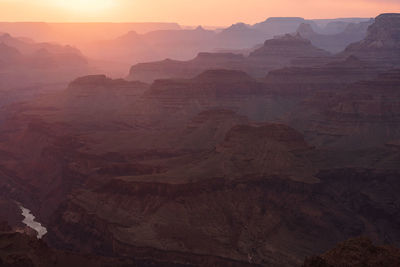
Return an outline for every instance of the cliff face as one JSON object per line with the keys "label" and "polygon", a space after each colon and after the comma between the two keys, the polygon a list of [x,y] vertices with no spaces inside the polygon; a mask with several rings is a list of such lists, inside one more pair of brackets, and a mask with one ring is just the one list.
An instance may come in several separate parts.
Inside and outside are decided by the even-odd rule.
{"label": "cliff face", "polygon": [[[76,79],[63,91],[3,108],[0,117],[0,188],[2,195],[19,201],[29,208],[48,229],[47,242],[53,247],[80,251],[153,264],[208,266],[289,266],[300,265],[306,256],[318,254],[351,237],[366,235],[376,242],[400,245],[399,216],[397,208],[399,204],[400,116],[399,71],[387,69],[368,60],[352,56],[320,66],[287,68],[270,72],[263,80],[255,79],[241,70],[213,69],[200,72],[192,78],[159,80],[150,85],[141,82],[114,80],[102,75],[88,76]],[[277,49],[278,57],[288,60],[304,51],[319,52],[307,41],[297,36],[287,36],[270,41],[266,45]],[[21,218],[10,203],[0,201],[2,215],[17,221]],[[255,68],[261,67],[247,57],[222,54],[216,61],[252,62]],[[270,49],[260,48],[255,59],[271,58]],[[203,54],[196,61],[208,64],[215,62],[212,54]]]}
{"label": "cliff face", "polygon": [[349,45],[342,54],[347,55],[354,55],[360,58],[388,67],[399,66],[400,50],[400,14],[383,14],[377,17],[374,23],[368,28],[368,32],[366,38],[360,42]]}
{"label": "cliff face", "polygon": [[[362,118],[361,122],[381,124],[395,120],[397,92],[397,75],[389,73],[376,80],[355,84],[345,89],[327,90],[333,98],[310,96],[324,88],[325,78],[307,94],[274,94],[273,85],[259,82],[240,71],[210,70],[190,80],[163,80],[149,86],[144,83],[110,79],[104,76],[88,76],[76,80],[62,92],[4,109],[0,133],[0,165],[2,190],[28,206],[48,229],[47,241],[54,247],[129,258],[196,265],[216,263],[238,266],[249,264],[288,266],[300,264],[306,256],[321,252],[340,241],[356,235],[365,234],[377,240],[399,244],[400,234],[396,227],[398,219],[391,203],[398,203],[398,150],[375,143],[381,150],[370,150],[365,154],[324,143],[333,135],[321,135],[323,123],[331,123],[335,134],[346,132],[341,119],[324,110],[341,111],[336,106],[346,106],[343,112],[352,114],[352,121]],[[252,118],[267,114],[298,127],[301,132],[280,123],[252,123]],[[347,62],[346,72],[363,66],[362,62],[353,58]],[[356,129],[358,137],[369,134],[371,128]],[[326,68],[327,77],[334,77],[336,65]],[[311,149],[305,140],[310,140],[318,147]],[[376,170],[366,169],[380,165]],[[372,140],[380,140],[378,134]],[[387,105],[390,98],[393,106]]]}
{"label": "cliff face", "polygon": [[[196,264],[198,258],[215,257],[233,259],[243,265],[247,262],[264,265],[285,266],[300,265],[306,256],[320,252],[349,237],[364,234],[379,236],[383,233],[391,233],[390,242],[399,242],[399,235],[396,229],[395,213],[385,199],[396,199],[395,189],[399,186],[392,174],[376,174],[366,171],[337,171],[319,175],[323,182],[319,184],[305,184],[284,179],[274,176],[269,178],[252,176],[232,181],[223,178],[187,183],[175,183],[171,178],[156,182],[132,177],[115,178],[96,190],[77,192],[66,205],[60,208],[50,226],[53,232],[52,238],[61,247],[69,246],[119,255],[136,255],[143,258],[163,259],[171,251],[175,252],[175,260]],[[372,187],[381,190],[382,194],[376,195]],[[387,185],[381,184],[375,180],[384,181]],[[379,218],[380,223],[374,222],[375,218]]]}

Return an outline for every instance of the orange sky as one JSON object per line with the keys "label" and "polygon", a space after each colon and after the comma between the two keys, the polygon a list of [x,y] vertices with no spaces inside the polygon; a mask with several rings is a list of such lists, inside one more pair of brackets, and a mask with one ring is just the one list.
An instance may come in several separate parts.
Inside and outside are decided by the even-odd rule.
{"label": "orange sky", "polygon": [[268,17],[275,16],[299,16],[307,18],[361,17],[374,17],[380,13],[391,12],[400,12],[400,0],[200,0],[196,1],[190,0],[0,0],[0,21],[36,21],[59,22],[88,22],[92,21],[125,22],[146,22],[150,21],[167,22],[177,22],[184,25],[228,25],[240,21],[248,23],[253,23],[261,21]]}

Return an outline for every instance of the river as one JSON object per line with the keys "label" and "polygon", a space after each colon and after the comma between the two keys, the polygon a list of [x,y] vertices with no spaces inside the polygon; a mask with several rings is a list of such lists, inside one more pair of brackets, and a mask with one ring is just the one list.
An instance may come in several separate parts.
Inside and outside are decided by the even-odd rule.
{"label": "river", "polygon": [[20,206],[22,213],[23,217],[24,215],[24,219],[22,222],[29,227],[35,230],[38,234],[37,233],[37,238],[40,239],[47,233],[47,229],[43,226],[39,222],[35,221],[35,217],[31,212],[30,210],[22,206]]}

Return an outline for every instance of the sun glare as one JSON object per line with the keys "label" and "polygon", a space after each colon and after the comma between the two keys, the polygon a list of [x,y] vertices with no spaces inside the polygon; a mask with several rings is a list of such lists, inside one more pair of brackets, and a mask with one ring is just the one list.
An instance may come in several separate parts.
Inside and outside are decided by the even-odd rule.
{"label": "sun glare", "polygon": [[51,4],[52,3],[59,7],[69,11],[83,13],[95,13],[103,11],[105,11],[110,8],[114,6],[114,1],[112,0],[51,0]]}

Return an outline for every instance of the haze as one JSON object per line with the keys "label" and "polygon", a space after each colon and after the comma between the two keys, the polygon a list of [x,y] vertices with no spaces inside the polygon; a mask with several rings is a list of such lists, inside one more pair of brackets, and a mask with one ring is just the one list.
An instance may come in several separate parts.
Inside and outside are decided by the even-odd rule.
{"label": "haze", "polygon": [[[358,17],[373,17],[380,13],[400,11],[400,1],[394,0],[357,0],[353,1],[339,0],[258,0],[245,1],[239,0],[221,0],[217,1],[211,0],[198,1],[174,0],[53,0],[38,0],[34,1],[24,0],[0,0],[0,16],[3,21],[35,21],[58,22],[99,22],[104,21],[111,22],[144,21],[171,21],[189,25],[229,25],[238,21],[249,23],[254,23],[272,16],[298,16],[309,18]],[[21,6],[25,7],[21,11]]]}

